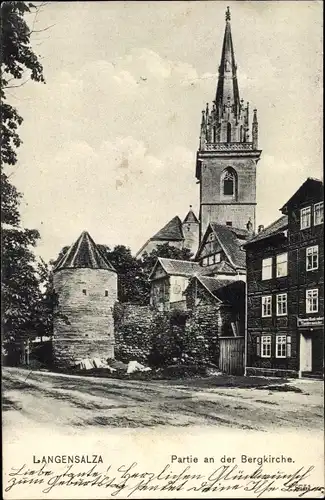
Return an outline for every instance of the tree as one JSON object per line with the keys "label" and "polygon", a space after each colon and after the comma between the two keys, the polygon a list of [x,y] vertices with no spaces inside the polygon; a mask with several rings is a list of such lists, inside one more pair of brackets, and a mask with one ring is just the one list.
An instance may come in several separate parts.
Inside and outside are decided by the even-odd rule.
{"label": "tree", "polygon": [[[43,67],[38,57],[34,52],[31,46],[30,39],[32,31],[29,27],[24,18],[25,15],[38,8],[32,4],[20,1],[3,1],[0,8],[1,34],[1,67],[0,86],[1,108],[1,165],[5,164],[14,165],[17,161],[17,154],[16,150],[21,144],[21,140],[18,133],[18,128],[21,124],[23,120],[15,108],[6,102],[8,89],[15,88],[25,84],[29,79],[40,82],[45,82],[43,74]],[[16,82],[24,79],[22,83]]]}
{"label": "tree", "polygon": [[8,89],[18,87],[25,84],[27,78],[44,83],[43,68],[30,43],[31,31],[24,18],[26,14],[38,9],[32,4],[18,1],[8,2],[2,2],[0,9],[1,33],[1,73],[0,77],[1,147],[1,209],[2,299],[2,330],[5,342],[19,343],[25,338],[35,334],[35,318],[38,318],[39,307],[42,300],[42,293],[39,286],[40,279],[35,256],[32,250],[39,238],[39,233],[35,230],[21,228],[19,208],[22,195],[17,190],[10,181],[10,175],[3,169],[17,163],[17,149],[22,144],[18,131],[23,119],[15,108],[7,102]]}
{"label": "tree", "polygon": [[107,259],[113,266],[117,272],[118,276],[118,300],[121,302],[128,302],[136,304],[143,304],[146,300],[147,292],[148,294],[146,276],[139,261],[134,257],[132,255],[130,248],[120,245],[115,246],[113,250],[111,250],[106,246],[102,245],[98,245],[100,249]]}

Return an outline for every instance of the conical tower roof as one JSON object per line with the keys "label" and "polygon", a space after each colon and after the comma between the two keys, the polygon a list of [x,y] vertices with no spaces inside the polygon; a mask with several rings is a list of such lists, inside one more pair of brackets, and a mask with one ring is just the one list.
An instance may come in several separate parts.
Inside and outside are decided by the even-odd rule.
{"label": "conical tower roof", "polygon": [[115,271],[114,267],[110,264],[98,248],[94,241],[91,237],[88,232],[84,231],[63,256],[56,266],[54,271],[58,271],[62,269],[73,268],[78,268],[101,269]]}
{"label": "conical tower roof", "polygon": [[183,222],[183,224],[186,223],[199,223],[199,221],[196,216],[192,209],[192,207],[190,204],[190,209]]}
{"label": "conical tower roof", "polygon": [[174,218],[169,221],[166,225],[151,238],[151,240],[174,241],[179,241],[184,240],[184,237],[182,229],[182,223],[179,217],[175,216]]}

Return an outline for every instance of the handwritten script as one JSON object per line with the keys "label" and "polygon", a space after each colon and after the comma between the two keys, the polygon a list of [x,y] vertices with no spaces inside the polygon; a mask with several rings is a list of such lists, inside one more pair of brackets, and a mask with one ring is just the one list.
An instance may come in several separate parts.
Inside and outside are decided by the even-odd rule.
{"label": "handwritten script", "polygon": [[20,488],[26,489],[26,485],[38,485],[42,493],[53,498],[53,492],[61,488],[79,487],[103,488],[110,497],[127,498],[138,497],[145,492],[149,492],[153,495],[160,492],[169,492],[175,497],[189,493],[193,496],[214,493],[229,492],[229,497],[236,496],[248,496],[258,498],[273,492],[277,492],[277,496],[287,496],[304,497],[313,492],[313,497],[321,497],[324,492],[324,487],[309,483],[315,466],[311,465],[292,469],[290,473],[279,470],[267,470],[262,466],[250,465],[240,466],[234,465],[208,466],[203,469],[204,473],[191,465],[181,466],[178,470],[170,464],[163,466],[158,473],[149,470],[145,470],[136,462],[118,466],[98,464],[92,466],[82,467],[78,464],[64,465],[60,464],[57,470],[47,464],[43,464],[30,469],[25,463],[17,467],[12,467],[6,478],[5,492]]}

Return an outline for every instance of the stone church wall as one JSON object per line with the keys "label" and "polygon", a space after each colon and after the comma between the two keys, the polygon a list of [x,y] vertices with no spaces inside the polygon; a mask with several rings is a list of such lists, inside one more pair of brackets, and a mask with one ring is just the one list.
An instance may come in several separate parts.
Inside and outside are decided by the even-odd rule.
{"label": "stone church wall", "polygon": [[62,269],[54,274],[54,288],[57,295],[58,304],[54,320],[53,350],[54,364],[58,367],[63,368],[74,364],[84,358],[114,358],[114,329],[113,310],[117,297],[117,276],[115,272],[101,269],[84,269]]}

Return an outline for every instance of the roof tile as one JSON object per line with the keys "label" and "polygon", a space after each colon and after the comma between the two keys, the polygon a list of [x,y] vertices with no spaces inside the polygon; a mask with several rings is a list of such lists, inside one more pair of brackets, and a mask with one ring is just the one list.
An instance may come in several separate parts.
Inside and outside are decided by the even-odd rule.
{"label": "roof tile", "polygon": [[62,257],[55,267],[54,271],[58,271],[62,269],[71,268],[79,268],[102,269],[113,271],[115,271],[114,267],[110,264],[101,252],[91,237],[88,232],[84,231],[76,241]]}

